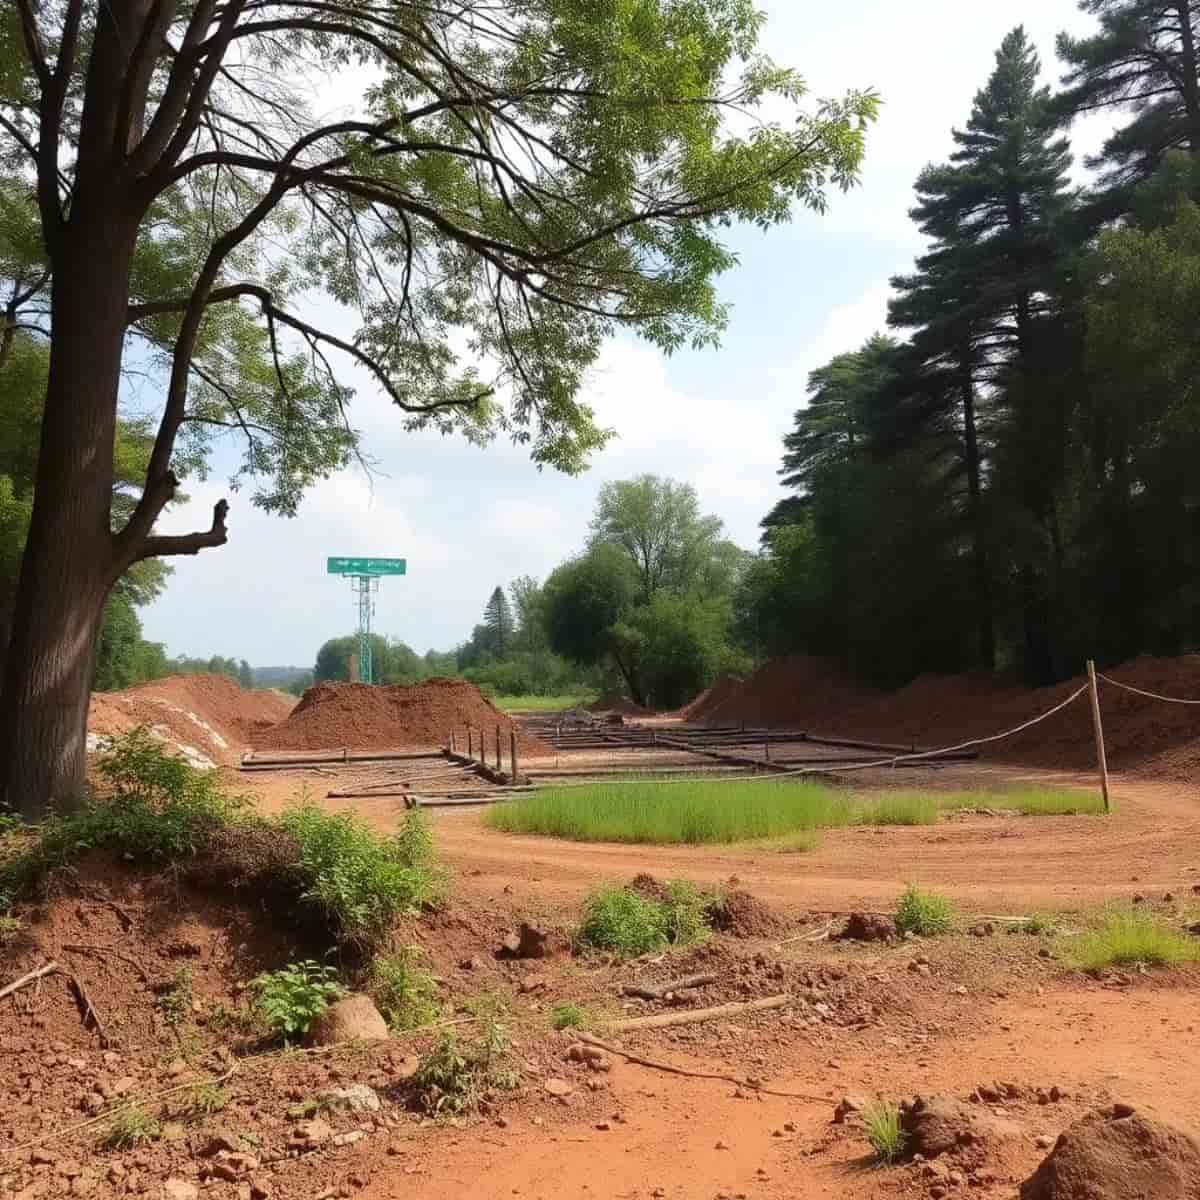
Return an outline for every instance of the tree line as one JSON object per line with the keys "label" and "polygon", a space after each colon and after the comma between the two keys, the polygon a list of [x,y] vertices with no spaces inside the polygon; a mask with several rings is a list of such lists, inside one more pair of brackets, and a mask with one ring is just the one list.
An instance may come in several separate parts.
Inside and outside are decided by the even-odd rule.
{"label": "tree line", "polygon": [[[781,475],[788,494],[764,520],[763,551],[746,575],[743,598],[770,650],[830,653],[860,674],[898,684],[924,671],[1007,670],[1040,685],[1076,672],[1088,656],[1111,663],[1143,652],[1173,654],[1200,644],[1200,344],[1194,322],[1200,303],[1200,81],[1197,68],[1200,3],[1151,4],[1143,0],[1083,0],[1098,26],[1089,36],[1057,39],[1064,75],[1058,92],[1044,82],[1038,57],[1020,26],[1006,37],[945,162],[927,166],[918,177],[912,217],[928,243],[911,273],[893,279],[888,329],[815,370],[784,447]],[[1115,129],[1093,159],[1088,187],[1071,186],[1069,129],[1076,116],[1097,110],[1117,113]]]}

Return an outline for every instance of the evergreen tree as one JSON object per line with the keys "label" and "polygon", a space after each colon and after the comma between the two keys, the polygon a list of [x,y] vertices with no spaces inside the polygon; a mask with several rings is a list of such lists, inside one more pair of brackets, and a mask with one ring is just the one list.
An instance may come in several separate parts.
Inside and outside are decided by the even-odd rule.
{"label": "evergreen tree", "polygon": [[497,586],[491,595],[484,610],[483,623],[487,630],[493,651],[497,658],[503,658],[511,647],[514,624],[510,605],[502,587]]}
{"label": "evergreen tree", "polygon": [[238,680],[241,687],[248,690],[254,688],[254,683],[253,672],[247,660],[243,659],[239,662],[238,673]]}
{"label": "evergreen tree", "polygon": [[1068,68],[1062,79],[1064,90],[1055,101],[1063,112],[1076,115],[1108,108],[1123,108],[1133,113],[1127,123],[1116,129],[1089,165],[1108,169],[1101,184],[1107,194],[1099,215],[1114,216],[1125,210],[1130,186],[1152,175],[1169,151],[1180,148],[1200,157],[1200,61],[1196,50],[1200,34],[1200,0],[1080,0],[1080,10],[1098,17],[1099,30],[1086,38],[1059,34],[1057,52]]}
{"label": "evergreen tree", "polygon": [[893,325],[916,329],[907,383],[909,436],[924,428],[943,446],[948,416],[961,433],[959,464],[965,477],[980,655],[987,666],[994,665],[995,648],[984,492],[988,447],[980,435],[980,409],[990,418],[994,436],[1005,441],[1005,463],[1016,476],[1010,491],[1023,516],[1020,605],[1027,675],[1043,683],[1053,677],[1044,545],[1053,541],[1056,465],[1052,454],[1063,438],[1036,369],[1047,329],[1057,318],[1065,253],[1063,227],[1070,200],[1067,188],[1070,143],[1058,133],[1064,116],[1051,105],[1049,89],[1039,85],[1040,60],[1020,25],[1003,39],[989,83],[977,94],[966,128],[952,133],[957,147],[948,164],[926,168],[917,180],[918,202],[911,215],[933,244],[912,275],[894,280],[899,295],[890,312]]}

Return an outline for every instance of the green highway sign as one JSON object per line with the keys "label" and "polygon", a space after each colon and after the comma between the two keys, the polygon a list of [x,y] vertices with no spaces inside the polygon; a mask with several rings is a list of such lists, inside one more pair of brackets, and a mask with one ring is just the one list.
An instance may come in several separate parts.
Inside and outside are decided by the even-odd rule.
{"label": "green highway sign", "polygon": [[327,573],[343,575],[406,575],[406,560],[402,558],[334,557],[328,557],[327,562]]}

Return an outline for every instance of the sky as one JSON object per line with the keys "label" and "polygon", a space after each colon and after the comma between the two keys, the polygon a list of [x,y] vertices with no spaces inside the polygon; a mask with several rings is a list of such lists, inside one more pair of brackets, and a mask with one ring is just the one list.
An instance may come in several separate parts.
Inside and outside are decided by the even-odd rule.
{"label": "sky", "polygon": [[[585,387],[585,399],[618,435],[579,477],[536,469],[521,449],[501,440],[484,450],[438,434],[405,434],[396,411],[370,385],[360,389],[351,415],[378,467],[372,478],[350,468],[315,486],[293,520],[264,514],[251,506],[248,491],[230,494],[219,463],[208,481],[187,483],[188,502],[173,507],[158,524],[163,533],[208,527],[214,501],[229,495],[228,545],[180,560],[163,596],[142,612],[145,637],[164,643],[170,655],[245,657],[252,665],[311,665],[323,640],[351,631],[358,620],[349,582],[324,574],[328,555],[404,556],[409,574],[381,582],[374,628],[421,651],[450,648],[468,637],[494,587],[521,575],[541,577],[582,548],[600,484],[650,471],[694,484],[704,510],[723,518],[728,536],[748,549],[757,546],[760,520],[781,496],[777,478],[782,436],[790,429],[810,371],[884,327],[890,277],[909,270],[923,243],[908,217],[914,179],[925,164],[946,159],[952,148],[951,126],[964,124],[1005,32],[1022,21],[1041,53],[1045,80],[1057,82],[1054,34],[1092,28],[1073,0],[904,0],[862,0],[852,5],[818,4],[811,0],[759,0],[768,18],[760,44],[777,62],[799,69],[815,98],[871,86],[884,98],[881,117],[870,133],[861,184],[847,195],[834,191],[825,215],[800,211],[783,227],[729,231],[740,262],[718,284],[733,313],[719,349],[666,355],[630,337],[606,344]],[[1072,131],[1077,160],[1096,148],[1113,121],[1102,116]]]}

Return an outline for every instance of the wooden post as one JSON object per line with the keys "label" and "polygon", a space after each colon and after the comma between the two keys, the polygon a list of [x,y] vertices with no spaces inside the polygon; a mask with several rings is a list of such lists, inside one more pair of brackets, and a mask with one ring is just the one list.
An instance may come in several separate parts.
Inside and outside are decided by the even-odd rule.
{"label": "wooden post", "polygon": [[498,724],[496,727],[496,756],[495,767],[498,772],[501,770],[501,728]]}
{"label": "wooden post", "polygon": [[510,729],[511,782],[515,785],[519,782],[518,757],[517,737],[515,729]]}
{"label": "wooden post", "polygon": [[764,739],[764,758],[766,762],[770,762],[770,745],[769,736]]}
{"label": "wooden post", "polygon": [[1105,812],[1110,812],[1109,782],[1101,714],[1094,661],[1089,658],[1087,666],[1090,696],[1097,755]]}
{"label": "wooden post", "polygon": [[456,753],[456,741],[455,732],[452,728],[450,732],[448,745],[451,753]]}
{"label": "wooden post", "polygon": [[468,742],[467,754],[468,758],[473,760],[474,756],[473,731],[469,724],[467,728]]}

